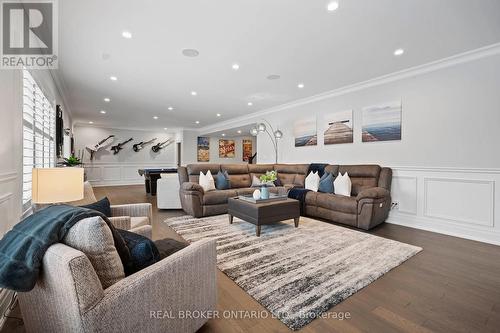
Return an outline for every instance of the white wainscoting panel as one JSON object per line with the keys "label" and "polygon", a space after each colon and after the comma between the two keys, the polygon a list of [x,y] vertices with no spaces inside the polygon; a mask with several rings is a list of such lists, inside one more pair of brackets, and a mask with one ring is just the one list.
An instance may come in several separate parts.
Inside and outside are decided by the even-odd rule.
{"label": "white wainscoting panel", "polygon": [[144,184],[144,178],[138,174],[138,169],[151,168],[176,168],[175,163],[150,163],[146,164],[138,163],[111,163],[94,162],[94,163],[85,165],[85,169],[86,179],[91,182],[95,186],[130,185]]}
{"label": "white wainscoting panel", "polygon": [[466,224],[475,224],[490,227],[494,226],[493,214],[494,212],[494,181],[463,179],[437,178],[424,178],[424,215],[431,218],[436,218],[454,221]]}
{"label": "white wainscoting panel", "polygon": [[403,213],[417,215],[417,177],[413,176],[394,176],[392,183],[392,201],[399,203],[397,208],[400,213]]}
{"label": "white wainscoting panel", "polygon": [[399,203],[398,207],[391,211],[388,222],[474,240],[500,245],[500,193],[498,193],[500,184],[500,169],[431,168],[425,167],[393,167],[392,201]]}

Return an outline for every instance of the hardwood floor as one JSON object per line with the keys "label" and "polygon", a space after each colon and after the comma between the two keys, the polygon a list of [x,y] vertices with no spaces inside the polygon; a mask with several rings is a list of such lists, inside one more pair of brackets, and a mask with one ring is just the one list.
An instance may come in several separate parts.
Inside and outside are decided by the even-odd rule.
{"label": "hardwood floor", "polygon": [[[405,227],[388,224],[384,224],[368,233],[423,247],[423,251],[333,308],[329,312],[331,318],[318,318],[303,328],[301,332],[500,332],[500,247]],[[94,188],[97,198],[107,196],[113,204],[148,202],[153,203],[153,234],[155,239],[170,237],[182,239],[162,221],[169,217],[183,215],[183,211],[157,211],[155,197],[146,196],[143,186]],[[235,318],[231,319],[212,319],[199,332],[289,332],[288,328],[277,319]],[[226,310],[267,311],[241,289],[231,280],[219,271],[218,276],[218,309],[221,313]],[[350,319],[341,320],[333,318],[334,313],[341,314],[350,313]]]}

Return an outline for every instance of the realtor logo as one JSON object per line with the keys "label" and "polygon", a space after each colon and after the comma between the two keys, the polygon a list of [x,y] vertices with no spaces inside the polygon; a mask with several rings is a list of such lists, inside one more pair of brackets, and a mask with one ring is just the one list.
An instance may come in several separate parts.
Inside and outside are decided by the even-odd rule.
{"label": "realtor logo", "polygon": [[48,69],[57,68],[57,53],[58,49],[57,22],[57,3],[53,0],[33,0],[29,2],[24,2],[21,0],[1,0],[1,16],[2,20],[1,29],[1,58],[0,67],[7,69],[19,68]]}

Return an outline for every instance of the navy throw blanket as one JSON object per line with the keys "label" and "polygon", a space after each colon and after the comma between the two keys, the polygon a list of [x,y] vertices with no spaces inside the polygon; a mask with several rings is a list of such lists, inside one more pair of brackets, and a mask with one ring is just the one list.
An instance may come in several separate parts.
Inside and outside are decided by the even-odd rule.
{"label": "navy throw blanket", "polygon": [[305,199],[306,195],[310,190],[303,188],[292,188],[288,193],[288,197],[299,201],[300,205],[300,211],[301,215],[305,215]]}
{"label": "navy throw blanket", "polygon": [[310,163],[309,169],[307,174],[308,176],[310,172],[318,172],[319,177],[321,178],[324,174],[325,167],[329,165],[328,164],[318,163],[312,163],[311,165]]}
{"label": "navy throw blanket", "polygon": [[[17,291],[25,292],[33,289],[37,281],[44,254],[51,245],[62,241],[71,227],[81,220],[89,217],[100,216],[110,226],[112,226],[106,216],[94,210],[66,205],[54,205],[46,208],[28,217],[13,227],[0,241],[0,287]],[[127,260],[127,254],[118,252],[123,262]],[[113,236],[116,246],[119,241],[115,237],[114,227],[112,228]]]}

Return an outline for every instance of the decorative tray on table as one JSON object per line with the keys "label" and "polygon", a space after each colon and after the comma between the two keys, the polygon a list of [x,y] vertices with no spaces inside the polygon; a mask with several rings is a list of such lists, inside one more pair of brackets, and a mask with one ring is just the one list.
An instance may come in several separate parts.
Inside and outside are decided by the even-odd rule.
{"label": "decorative tray on table", "polygon": [[239,195],[238,198],[252,203],[264,203],[276,201],[282,201],[287,199],[287,195],[270,194],[270,195],[269,199],[254,199],[252,195]]}

